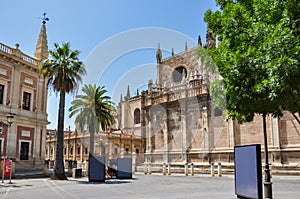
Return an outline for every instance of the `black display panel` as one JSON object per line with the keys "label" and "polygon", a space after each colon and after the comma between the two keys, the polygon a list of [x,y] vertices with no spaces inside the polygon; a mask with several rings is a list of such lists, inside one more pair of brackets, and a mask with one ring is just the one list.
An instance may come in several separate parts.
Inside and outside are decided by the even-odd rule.
{"label": "black display panel", "polygon": [[117,165],[117,178],[124,179],[131,179],[132,177],[132,158],[118,158]]}
{"label": "black display panel", "polygon": [[258,144],[255,145],[239,146],[234,147],[235,171],[235,191],[236,195],[240,198],[247,198],[262,199],[262,175],[261,152],[261,146]]}
{"label": "black display panel", "polygon": [[105,182],[105,157],[101,156],[89,156],[88,173],[88,178],[90,182]]}

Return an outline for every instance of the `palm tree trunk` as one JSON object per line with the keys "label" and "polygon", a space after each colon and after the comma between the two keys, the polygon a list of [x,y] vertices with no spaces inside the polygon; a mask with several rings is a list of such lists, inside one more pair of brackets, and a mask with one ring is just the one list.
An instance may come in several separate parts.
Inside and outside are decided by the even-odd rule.
{"label": "palm tree trunk", "polygon": [[60,180],[67,180],[67,177],[65,176],[64,165],[63,149],[64,147],[64,122],[65,102],[65,91],[60,91],[59,107],[58,120],[57,140],[56,152],[56,156],[54,172],[54,178]]}
{"label": "palm tree trunk", "polygon": [[95,118],[92,118],[91,121],[89,128],[90,136],[90,156],[94,156],[94,136],[95,132],[94,123]]}

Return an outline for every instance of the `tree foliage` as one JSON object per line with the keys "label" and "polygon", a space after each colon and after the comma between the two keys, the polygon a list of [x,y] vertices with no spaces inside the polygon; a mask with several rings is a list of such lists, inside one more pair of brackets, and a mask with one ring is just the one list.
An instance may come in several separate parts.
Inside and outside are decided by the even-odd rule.
{"label": "tree foliage", "polygon": [[224,90],[226,97],[226,107],[229,118],[238,119],[239,122],[252,121],[255,113],[261,114],[265,114],[269,113],[276,117],[282,116],[284,109],[293,113],[300,112],[300,0],[216,0],[217,4],[221,9],[215,12],[208,10],[205,15],[205,20],[208,25],[208,29],[212,30],[215,36],[218,40],[218,47],[209,51],[210,55],[211,54],[220,74],[223,78]]}
{"label": "tree foliage", "polygon": [[54,174],[54,179],[66,180],[64,169],[63,151],[64,135],[64,124],[65,102],[65,97],[66,93],[72,93],[77,90],[78,85],[81,81],[81,76],[86,74],[86,72],[83,63],[78,59],[79,51],[77,50],[72,51],[69,43],[64,43],[60,46],[59,44],[55,43],[55,49],[49,51],[50,57],[42,62],[40,67],[40,71],[44,78],[48,79],[48,87],[52,89],[55,93],[60,93],[59,104],[58,117],[57,140]]}
{"label": "tree foliage", "polygon": [[77,90],[78,86],[82,79],[81,76],[86,74],[86,72],[83,63],[79,60],[79,56],[80,52],[77,50],[71,50],[70,43],[64,43],[60,46],[58,43],[54,43],[55,49],[49,51],[50,58],[41,63],[40,71],[44,78],[48,78],[48,85],[50,89],[57,93],[63,91],[67,93],[72,93]]}
{"label": "tree foliage", "polygon": [[76,115],[75,124],[78,124],[81,129],[85,129],[87,126],[90,134],[90,154],[93,155],[94,153],[94,133],[99,131],[99,126],[105,132],[111,125],[114,119],[112,114],[115,110],[113,103],[110,99],[110,97],[106,95],[107,91],[104,86],[98,87],[96,85],[90,85],[85,85],[82,89],[83,95],[77,95],[75,100],[73,100],[69,109],[70,113],[70,118]]}

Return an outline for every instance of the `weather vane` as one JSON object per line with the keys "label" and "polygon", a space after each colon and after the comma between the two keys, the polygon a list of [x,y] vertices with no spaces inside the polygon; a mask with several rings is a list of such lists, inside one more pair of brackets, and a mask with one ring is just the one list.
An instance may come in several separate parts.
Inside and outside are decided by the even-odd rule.
{"label": "weather vane", "polygon": [[46,17],[47,13],[44,12],[43,14],[43,18],[40,19],[42,19],[42,23],[45,24],[46,24],[46,21],[49,21],[49,18]]}

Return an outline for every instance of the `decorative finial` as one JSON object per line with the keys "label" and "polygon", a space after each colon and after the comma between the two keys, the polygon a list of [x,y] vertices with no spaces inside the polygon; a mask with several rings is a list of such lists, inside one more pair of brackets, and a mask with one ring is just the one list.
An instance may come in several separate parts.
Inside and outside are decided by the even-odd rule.
{"label": "decorative finial", "polygon": [[207,49],[211,49],[216,47],[216,40],[213,36],[213,33],[209,30],[207,30],[206,37],[206,43],[204,47]]}
{"label": "decorative finial", "polygon": [[49,21],[49,18],[46,17],[47,13],[44,12],[43,14],[43,18],[40,19],[42,19],[42,23],[45,24],[46,24],[46,21]]}
{"label": "decorative finial", "polygon": [[188,50],[188,46],[186,41],[185,43],[185,50],[187,53]]}
{"label": "decorative finial", "polygon": [[202,43],[200,35],[198,37],[198,46],[202,46]]}
{"label": "decorative finial", "polygon": [[17,42],[15,45],[16,49],[19,49],[19,45],[20,46]]}
{"label": "decorative finial", "polygon": [[158,48],[156,54],[157,63],[161,63],[162,61],[162,53],[160,47],[160,43],[158,43]]}
{"label": "decorative finial", "polygon": [[130,98],[130,86],[128,85],[127,89],[127,93],[124,99],[125,99],[125,101],[129,100]]}

